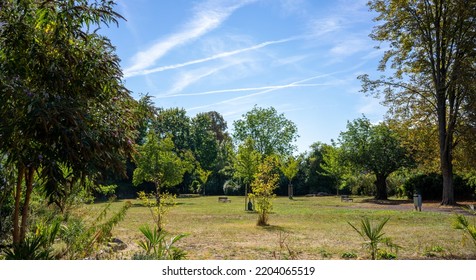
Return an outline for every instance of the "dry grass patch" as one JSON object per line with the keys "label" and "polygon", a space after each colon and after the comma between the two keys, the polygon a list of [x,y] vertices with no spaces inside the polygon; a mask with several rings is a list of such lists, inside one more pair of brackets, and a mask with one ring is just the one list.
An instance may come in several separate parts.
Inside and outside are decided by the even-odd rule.
{"label": "dry grass patch", "polygon": [[[290,200],[286,197],[280,197],[275,200],[273,212],[270,216],[270,227],[256,227],[257,214],[244,211],[244,197],[231,197],[232,203],[221,203],[214,197],[179,198],[177,206],[170,211],[165,228],[170,234],[188,233],[177,245],[187,251],[189,259],[267,259],[282,258],[287,256],[282,248],[282,235],[286,235],[286,243],[299,259],[341,259],[344,254],[351,252],[359,259],[368,259],[366,251],[362,246],[362,239],[346,222],[356,223],[365,216],[372,220],[380,220],[386,217],[391,217],[383,231],[396,243],[402,247],[398,253],[398,259],[419,259],[436,258],[476,259],[476,251],[469,244],[463,245],[461,241],[461,232],[453,229],[452,224],[455,215],[447,211],[430,211],[423,206],[424,212],[415,212],[411,203],[404,202],[393,205],[374,204],[363,197],[354,198],[354,202],[341,202],[339,197],[300,197]],[[129,211],[125,219],[114,231],[114,235],[136,249],[135,242],[141,238],[139,227],[145,224],[154,225],[147,208],[142,206],[139,201],[133,201],[134,206]],[[88,206],[90,211],[100,207],[100,203]],[[114,206],[120,208],[121,202],[116,202]]]}

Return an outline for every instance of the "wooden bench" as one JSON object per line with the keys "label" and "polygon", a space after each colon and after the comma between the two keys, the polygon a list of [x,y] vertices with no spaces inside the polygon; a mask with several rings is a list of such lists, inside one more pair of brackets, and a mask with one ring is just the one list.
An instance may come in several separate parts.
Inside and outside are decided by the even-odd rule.
{"label": "wooden bench", "polygon": [[342,195],[341,198],[341,202],[350,202],[352,201],[353,203],[353,199],[348,196],[350,195]]}
{"label": "wooden bench", "polygon": [[231,203],[231,200],[227,198],[229,197],[220,196],[222,197],[218,197],[218,202],[229,203]]}

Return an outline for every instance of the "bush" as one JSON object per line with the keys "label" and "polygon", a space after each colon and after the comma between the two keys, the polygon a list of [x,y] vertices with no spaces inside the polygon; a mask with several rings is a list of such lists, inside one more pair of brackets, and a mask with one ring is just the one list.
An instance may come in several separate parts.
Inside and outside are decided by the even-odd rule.
{"label": "bush", "polygon": [[[412,199],[415,192],[421,194],[424,199],[429,200],[441,200],[442,196],[443,184],[443,180],[441,174],[431,173],[429,174],[419,174],[414,176],[407,180],[403,186],[404,192],[408,199]],[[474,186],[469,185],[468,181],[457,175],[454,175],[454,186],[455,198],[460,200],[465,199],[472,199],[474,196]]]}

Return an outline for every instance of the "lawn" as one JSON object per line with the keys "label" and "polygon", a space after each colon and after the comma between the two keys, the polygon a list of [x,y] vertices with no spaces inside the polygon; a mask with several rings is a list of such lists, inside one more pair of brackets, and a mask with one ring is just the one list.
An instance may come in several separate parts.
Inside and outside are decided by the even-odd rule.
{"label": "lawn", "polygon": [[[363,240],[351,227],[347,222],[358,225],[362,217],[366,216],[375,222],[390,216],[390,219],[382,231],[396,243],[401,246],[397,254],[398,259],[476,259],[476,248],[470,241],[463,243],[461,231],[453,229],[452,225],[455,215],[452,211],[457,209],[439,208],[436,203],[423,205],[423,212],[415,212],[410,202],[403,201],[394,201],[389,205],[376,203],[364,197],[354,198],[354,202],[341,202],[339,197],[300,197],[290,200],[286,197],[279,197],[274,202],[274,210],[270,217],[270,227],[256,227],[257,214],[244,211],[244,197],[230,197],[231,203],[220,203],[215,195],[209,197],[177,198],[177,204],[168,215],[165,228],[171,234],[185,233],[189,235],[179,242],[178,246],[186,251],[189,259],[281,259],[289,256],[288,252],[280,244],[296,253],[297,259],[342,259],[343,254],[352,255],[359,259],[368,259],[368,253],[362,246]],[[126,217],[113,231],[114,236],[128,243],[128,251],[119,257],[125,257],[135,250],[139,250],[136,243],[141,237],[139,227],[145,224],[154,225],[148,208],[144,207],[139,200],[132,200],[133,205]],[[92,213],[104,207],[103,203],[87,205],[87,212]],[[118,209],[125,202],[119,201],[113,203],[113,209]],[[474,223],[475,219],[469,218]]]}

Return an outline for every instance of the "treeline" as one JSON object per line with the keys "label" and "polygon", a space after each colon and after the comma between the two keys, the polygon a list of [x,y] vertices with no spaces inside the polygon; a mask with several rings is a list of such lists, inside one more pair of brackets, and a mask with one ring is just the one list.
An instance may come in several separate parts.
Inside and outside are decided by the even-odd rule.
{"label": "treeline", "polygon": [[[429,154],[432,141],[416,142],[411,139],[415,137],[424,137],[418,129],[403,129],[404,124],[390,120],[376,125],[371,124],[369,120],[363,117],[348,123],[347,129],[332,144],[316,143],[311,146],[309,151],[296,156],[294,142],[298,136],[296,126],[273,108],[265,108],[255,107],[233,123],[233,135],[228,132],[228,125],[220,113],[214,111],[198,114],[193,118],[188,117],[186,111],[178,108],[164,109],[154,107],[149,96],[143,96],[139,103],[145,115],[136,140],[139,146],[146,143],[147,133],[153,133],[162,139],[167,138],[173,142],[173,152],[183,158],[188,165],[176,184],[167,186],[164,191],[176,194],[225,195],[244,195],[256,174],[256,167],[266,156],[275,156],[280,159],[279,180],[278,185],[274,191],[278,195],[328,195],[349,194],[374,196],[378,199],[385,199],[389,196],[394,196],[411,198],[414,193],[421,193],[425,199],[441,200],[442,196],[443,179],[438,173],[438,154]],[[455,176],[455,195],[457,199],[473,199],[475,191],[474,169],[468,168],[473,160],[473,152],[467,149],[468,143],[462,142],[459,149],[467,150],[458,153],[456,164],[458,170]],[[142,183],[135,187],[131,186],[136,164],[131,159],[128,163],[128,178],[118,183],[117,196],[131,198],[136,196],[137,191],[156,191],[153,183]]]}

